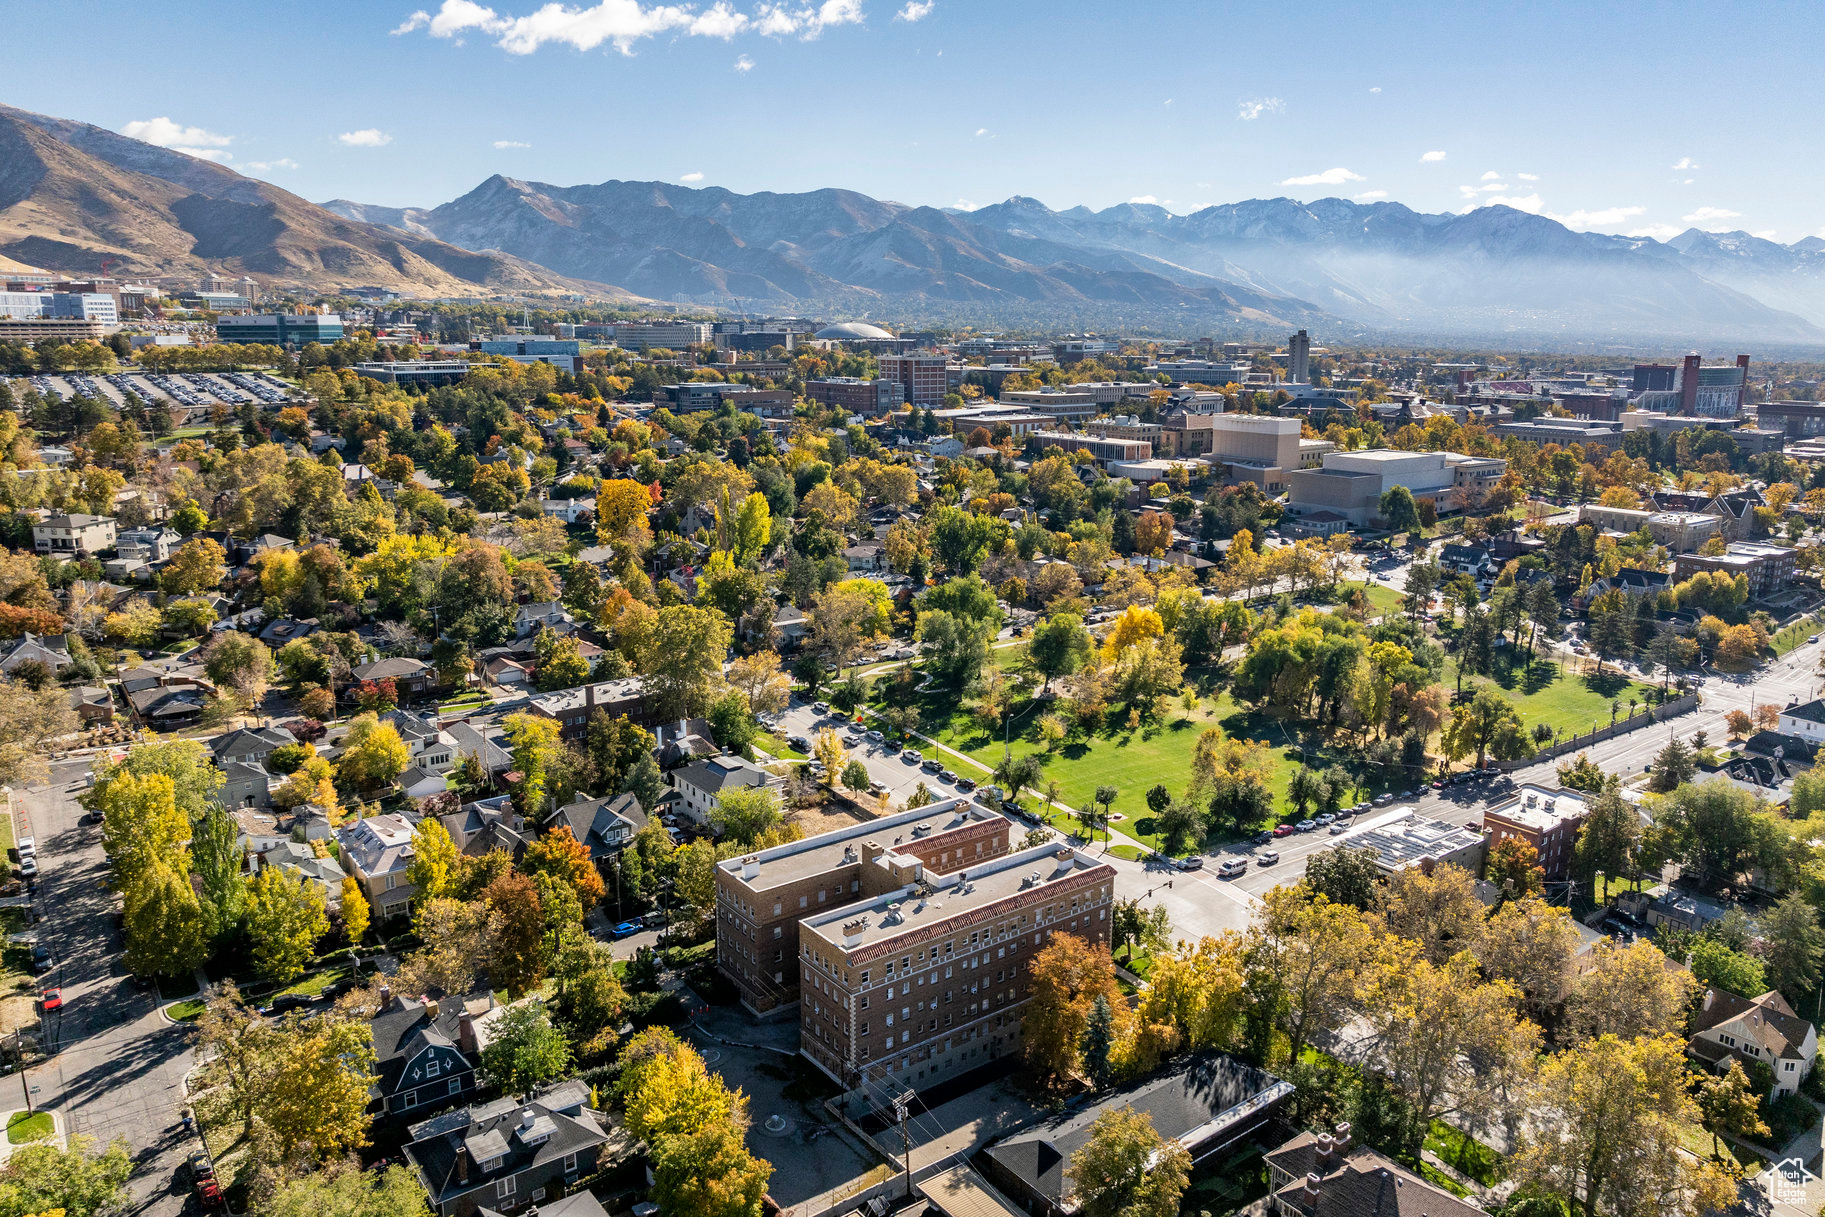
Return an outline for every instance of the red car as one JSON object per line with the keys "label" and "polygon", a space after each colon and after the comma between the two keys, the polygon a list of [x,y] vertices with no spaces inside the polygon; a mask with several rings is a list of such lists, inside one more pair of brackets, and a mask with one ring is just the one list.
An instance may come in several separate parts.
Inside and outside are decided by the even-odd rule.
{"label": "red car", "polygon": [[1281,838],[1292,835],[1296,830],[1294,826],[1290,824],[1280,824],[1273,829],[1273,836],[1277,838]]}
{"label": "red car", "polygon": [[60,988],[49,988],[43,991],[41,999],[43,1011],[48,1012],[59,1010],[62,1004]]}

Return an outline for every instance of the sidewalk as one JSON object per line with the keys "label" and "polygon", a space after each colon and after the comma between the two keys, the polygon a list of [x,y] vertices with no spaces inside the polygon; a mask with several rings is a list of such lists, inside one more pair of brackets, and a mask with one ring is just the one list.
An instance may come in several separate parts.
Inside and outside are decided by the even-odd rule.
{"label": "sidewalk", "polygon": [[[48,1114],[52,1122],[52,1131],[50,1136],[18,1145],[13,1144],[9,1137],[0,1137],[0,1166],[4,1166],[14,1152],[25,1145],[44,1143],[52,1144],[61,1149],[67,1147],[67,1134],[62,1115],[54,1111],[47,1112],[42,1108],[38,1108],[38,1114]],[[25,1108],[6,1110],[0,1117],[0,1126],[8,1126],[15,1115],[24,1113]]]}

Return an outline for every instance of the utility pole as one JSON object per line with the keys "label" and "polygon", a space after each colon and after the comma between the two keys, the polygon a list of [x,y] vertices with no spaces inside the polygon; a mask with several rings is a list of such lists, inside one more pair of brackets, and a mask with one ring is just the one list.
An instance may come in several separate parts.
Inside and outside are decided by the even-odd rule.
{"label": "utility pole", "polygon": [[912,1178],[910,1152],[910,1135],[906,1123],[909,1112],[909,1105],[915,1096],[913,1091],[907,1090],[893,1098],[894,1112],[902,1134],[903,1144],[903,1166],[906,1183],[906,1196],[909,1201],[912,1197]]}

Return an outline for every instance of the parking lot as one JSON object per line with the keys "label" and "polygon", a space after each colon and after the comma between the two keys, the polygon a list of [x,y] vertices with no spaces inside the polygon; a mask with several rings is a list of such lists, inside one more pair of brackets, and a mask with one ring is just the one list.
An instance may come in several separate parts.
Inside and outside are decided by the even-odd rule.
{"label": "parking lot", "polygon": [[[874,783],[878,783],[894,802],[902,804],[922,780],[935,798],[968,797],[976,781],[985,780],[987,775],[971,766],[967,770],[955,768],[959,763],[955,757],[936,757],[929,748],[923,751],[924,761],[941,769],[952,767],[955,780],[949,780],[923,767],[921,760],[906,759],[900,750],[887,743],[878,729],[860,727],[837,711],[818,712],[816,703],[796,701],[779,716],[773,731],[788,741],[798,736],[813,746],[820,731],[830,727],[839,731],[850,759],[862,761]],[[970,782],[968,789],[958,783],[960,779]],[[810,747],[801,749],[810,755]]]}

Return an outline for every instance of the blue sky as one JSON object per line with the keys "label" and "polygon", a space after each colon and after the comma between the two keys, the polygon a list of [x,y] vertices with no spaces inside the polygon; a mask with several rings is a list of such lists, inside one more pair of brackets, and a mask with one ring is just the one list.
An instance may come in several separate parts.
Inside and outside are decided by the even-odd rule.
{"label": "blue sky", "polygon": [[338,196],[391,205],[437,205],[496,173],[565,185],[620,177],[787,192],[837,185],[912,204],[975,206],[1023,193],[1056,207],[1154,200],[1178,212],[1254,196],[1387,198],[1433,212],[1500,200],[1592,230],[1670,235],[1687,227],[1742,229],[1788,241],[1825,230],[1820,103],[1810,85],[1825,30],[1825,5],[1535,2],[1527,5],[1088,3],[1059,0],[731,0],[683,5],[597,0],[318,0],[310,6],[190,2],[89,8],[15,1],[4,8],[11,62],[61,64],[42,84],[0,86],[6,103],[85,121],[212,157],[318,201]]}

